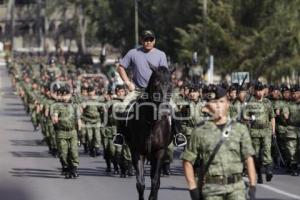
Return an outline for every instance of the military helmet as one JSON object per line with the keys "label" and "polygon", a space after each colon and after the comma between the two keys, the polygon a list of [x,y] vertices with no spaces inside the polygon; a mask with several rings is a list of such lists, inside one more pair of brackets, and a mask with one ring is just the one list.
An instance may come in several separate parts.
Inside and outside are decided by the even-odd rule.
{"label": "military helmet", "polygon": [[300,85],[296,84],[292,86],[290,90],[292,93],[300,91]]}
{"label": "military helmet", "polygon": [[254,87],[254,89],[259,91],[265,89],[264,83],[263,85],[262,83],[258,81],[258,83],[257,81]]}
{"label": "military helmet", "polygon": [[226,96],[226,90],[222,87],[219,85],[209,85],[206,90],[205,92],[204,99],[208,101],[212,100],[216,100],[221,98],[225,96]]}
{"label": "military helmet", "polygon": [[286,84],[282,84],[280,90],[281,88],[281,92],[289,91],[290,89]]}

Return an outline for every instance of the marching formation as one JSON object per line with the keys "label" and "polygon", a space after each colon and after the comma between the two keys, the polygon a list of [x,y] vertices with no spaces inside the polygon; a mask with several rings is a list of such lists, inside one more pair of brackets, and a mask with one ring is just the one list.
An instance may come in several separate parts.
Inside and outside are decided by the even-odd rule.
{"label": "marching formation", "polygon": [[[93,157],[101,156],[101,149],[103,149],[103,156],[107,164],[107,172],[121,173],[121,177],[132,176],[133,172],[131,161],[131,154],[126,142],[119,145],[113,140],[117,133],[117,120],[113,117],[112,106],[117,102],[122,102],[128,91],[127,87],[123,85],[117,85],[114,90],[107,90],[107,81],[104,76],[96,73],[92,76],[83,71],[78,69],[71,63],[63,63],[52,57],[48,62],[46,58],[25,56],[17,59],[7,66],[17,93],[23,101],[26,112],[30,115],[33,128],[36,132],[40,128],[44,138],[43,142],[47,144],[50,154],[59,158],[62,166],[62,173],[67,178],[78,177],[77,169],[79,165],[78,148],[82,146],[83,152]],[[236,84],[228,85],[224,84],[217,86],[223,88],[230,103],[228,112],[230,117],[245,125],[251,138],[248,142],[252,144],[254,151],[254,160],[258,183],[263,183],[262,170],[265,169],[266,181],[271,181],[274,168],[285,167],[288,173],[294,176],[298,176],[299,149],[300,99],[300,85],[283,85],[279,86],[275,85],[268,86],[257,82],[240,85]],[[192,134],[196,127],[200,127],[207,122],[207,116],[211,116],[207,104],[209,94],[213,99],[216,94],[212,92],[216,90],[216,85],[193,84],[174,79],[173,83],[174,87],[172,96],[172,100],[176,105],[176,116],[180,118],[180,132],[187,138],[187,146],[194,143]],[[171,175],[170,164],[172,162],[174,145],[170,143],[162,170],[165,175]],[[194,166],[198,166],[196,161]]]}
{"label": "marching formation", "polygon": [[[189,80],[185,77],[178,77],[168,65],[165,53],[155,48],[155,34],[151,31],[144,31],[141,38],[142,47],[129,51],[116,67],[112,67],[112,71],[104,74],[103,65],[101,69],[91,66],[78,66],[72,56],[67,58],[60,55],[50,57],[31,54],[23,54],[15,57],[7,66],[15,92],[21,98],[25,110],[31,118],[34,131],[41,130],[43,138],[42,142],[48,145],[49,153],[60,160],[61,172],[65,179],[78,178],[79,150],[94,158],[102,155],[106,163],[106,173],[119,174],[122,179],[136,174],[138,183],[137,187],[140,199],[144,199],[143,194],[145,187],[143,165],[144,157],[139,159],[139,154],[144,154],[151,164],[159,162],[160,170],[151,167],[151,176],[153,185],[149,199],[157,199],[160,173],[167,176],[172,174],[170,166],[173,160],[173,151],[176,146],[183,150],[182,155],[184,173],[192,199],[246,199],[243,176],[249,176],[249,199],[255,199],[256,183],[263,184],[264,180],[268,182],[272,181],[274,169],[283,168],[293,176],[299,176],[300,118],[300,85],[266,85],[258,81],[245,82],[246,78],[239,84],[205,84],[200,81],[199,76],[195,76]],[[140,149],[138,153],[131,148],[126,131],[127,124],[139,122],[139,117],[143,120],[143,124],[156,130],[147,130],[143,141],[146,147]],[[164,154],[161,161],[153,155],[146,155],[155,151],[150,147],[171,138],[161,138],[164,131],[173,136],[173,142],[156,149],[156,154],[162,147]],[[130,121],[130,114],[135,110],[134,105],[142,105],[145,98],[149,104],[143,108],[144,116],[139,116],[139,112],[134,113],[135,121]],[[136,128],[130,136],[131,142],[140,136]],[[134,66],[131,75],[124,70],[130,66]],[[164,119],[154,119],[157,111]],[[118,74],[123,81],[118,81]],[[155,131],[157,138],[152,138]],[[152,88],[147,87],[150,81]],[[151,77],[153,73],[158,77]]]}

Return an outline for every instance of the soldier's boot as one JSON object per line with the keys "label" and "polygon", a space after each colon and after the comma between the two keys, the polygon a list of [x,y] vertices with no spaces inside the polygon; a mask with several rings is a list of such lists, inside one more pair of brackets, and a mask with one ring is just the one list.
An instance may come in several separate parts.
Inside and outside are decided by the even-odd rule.
{"label": "soldier's boot", "polygon": [[291,165],[292,167],[291,166],[292,170],[291,175],[294,176],[299,176],[298,168],[297,163],[295,163]]}
{"label": "soldier's boot", "polygon": [[122,157],[119,163],[120,163],[120,178],[126,178],[128,169],[128,164],[127,160],[126,160],[123,158]]}
{"label": "soldier's boot", "polygon": [[109,173],[111,172],[111,163],[110,159],[105,159],[106,161],[106,172]]}
{"label": "soldier's boot", "polygon": [[170,165],[170,163],[164,163],[163,166],[163,175],[168,176],[172,175],[171,174]]}
{"label": "soldier's boot", "polygon": [[55,148],[53,148],[51,152],[51,153],[53,157],[57,157],[58,155],[58,150]]}
{"label": "soldier's boot", "polygon": [[35,124],[37,125],[34,125],[34,131],[38,131],[39,129],[39,125]]}
{"label": "soldier's boot", "polygon": [[52,154],[52,148],[51,143],[49,139],[50,138],[45,138],[46,143],[48,147],[48,154]]}
{"label": "soldier's boot", "polygon": [[115,174],[120,174],[118,163],[116,160],[117,159],[113,159],[114,175]]}
{"label": "soldier's boot", "polygon": [[66,166],[62,166],[61,171],[61,175],[66,176],[66,175],[68,172],[68,167]]}
{"label": "soldier's boot", "polygon": [[72,168],[73,167],[68,166],[65,173],[65,179],[68,179],[72,178],[71,172]]}
{"label": "soldier's boot", "polygon": [[263,184],[263,179],[262,175],[261,166],[259,160],[256,158],[254,158],[255,166],[257,174],[257,183],[259,184]]}
{"label": "soldier's boot", "polygon": [[89,154],[91,157],[95,157],[95,152],[94,148],[89,148]]}
{"label": "soldier's boot", "polygon": [[84,153],[85,154],[87,154],[89,152],[87,143],[83,143]]}
{"label": "soldier's boot", "polygon": [[128,174],[127,172],[128,176],[134,176],[133,167],[133,166],[131,161],[128,161]]}
{"label": "soldier's boot", "polygon": [[94,151],[94,155],[97,157],[101,155],[100,150],[97,146]]}
{"label": "soldier's boot", "polygon": [[71,178],[75,178],[79,177],[77,169],[77,167],[75,166],[71,168],[71,170],[70,174]]}
{"label": "soldier's boot", "polygon": [[291,173],[292,171],[292,166],[289,161],[287,164],[286,171],[286,173]]}
{"label": "soldier's boot", "polygon": [[270,165],[266,165],[265,168],[266,172],[265,170],[266,176],[266,181],[269,182],[271,181],[273,177],[272,166],[273,165],[268,164]]}

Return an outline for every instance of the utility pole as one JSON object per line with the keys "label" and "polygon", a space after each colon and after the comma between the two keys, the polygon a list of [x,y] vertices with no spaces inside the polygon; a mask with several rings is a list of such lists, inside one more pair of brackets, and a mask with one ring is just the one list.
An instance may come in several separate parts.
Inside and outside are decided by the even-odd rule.
{"label": "utility pole", "polygon": [[139,44],[139,29],[138,14],[138,0],[134,0],[135,2],[135,46],[137,47]]}
{"label": "utility pole", "polygon": [[203,29],[204,33],[203,42],[204,49],[203,53],[204,51],[204,56],[205,60],[205,62],[207,58],[209,53],[208,54],[207,39],[207,16],[208,18],[207,11],[207,0],[203,0],[203,17],[204,31]]}
{"label": "utility pole", "polygon": [[38,0],[37,4],[39,5],[37,5],[38,11],[38,19],[37,24],[38,24],[36,32],[37,30],[38,34],[38,39],[37,43],[39,49],[40,48],[42,47],[43,36],[42,23],[43,19],[42,21],[43,12],[44,12],[42,4],[42,0]]}
{"label": "utility pole", "polygon": [[13,60],[14,54],[14,43],[15,27],[15,17],[14,13],[15,9],[15,0],[11,0],[10,3],[11,3],[10,7],[11,5],[10,15],[11,19],[10,17],[10,29],[11,27],[10,32],[11,48],[11,57]]}

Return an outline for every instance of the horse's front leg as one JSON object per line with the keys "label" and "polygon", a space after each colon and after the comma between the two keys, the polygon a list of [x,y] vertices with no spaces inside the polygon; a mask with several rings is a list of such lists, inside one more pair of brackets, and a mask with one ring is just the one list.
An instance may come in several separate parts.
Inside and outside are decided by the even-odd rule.
{"label": "horse's front leg", "polygon": [[133,157],[133,164],[136,171],[136,179],[137,181],[136,186],[139,196],[139,200],[144,200],[145,181],[144,174],[144,162],[145,158],[143,156],[135,155]]}
{"label": "horse's front leg", "polygon": [[156,152],[155,156],[151,158],[151,192],[149,198],[149,200],[157,200],[158,196],[158,191],[160,187],[161,163],[165,153],[165,151],[166,150],[162,149],[157,152]]}

